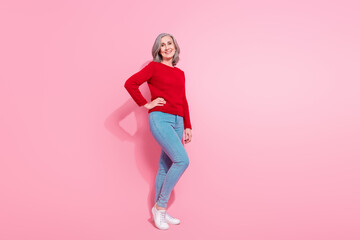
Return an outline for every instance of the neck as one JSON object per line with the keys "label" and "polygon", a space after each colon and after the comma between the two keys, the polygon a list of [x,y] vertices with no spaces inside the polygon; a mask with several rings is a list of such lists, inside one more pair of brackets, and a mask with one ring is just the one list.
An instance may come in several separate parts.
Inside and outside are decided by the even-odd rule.
{"label": "neck", "polygon": [[172,62],[172,58],[168,59],[164,59],[161,61],[162,63],[167,65],[173,67]]}

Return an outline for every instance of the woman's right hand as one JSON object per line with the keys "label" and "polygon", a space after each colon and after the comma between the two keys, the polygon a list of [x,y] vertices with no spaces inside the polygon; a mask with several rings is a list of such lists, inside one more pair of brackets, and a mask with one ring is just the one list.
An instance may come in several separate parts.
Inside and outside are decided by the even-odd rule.
{"label": "woman's right hand", "polygon": [[166,104],[166,102],[164,98],[160,97],[159,97],[155,99],[149,103],[145,104],[144,107],[148,109],[151,109],[157,106],[164,106],[162,105]]}

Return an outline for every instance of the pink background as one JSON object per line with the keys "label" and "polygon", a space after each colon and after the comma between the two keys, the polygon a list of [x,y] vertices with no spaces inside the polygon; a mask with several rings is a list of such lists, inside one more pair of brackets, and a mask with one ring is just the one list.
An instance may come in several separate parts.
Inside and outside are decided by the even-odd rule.
{"label": "pink background", "polygon": [[[0,79],[1,136],[0,167],[0,239],[57,239],[80,240],[145,239],[176,239],[319,240],[360,239],[360,149],[360,101],[359,90],[360,22],[358,1],[240,1],[236,0],[212,1],[9,1],[0,2]],[[160,149],[150,133],[146,109],[137,107],[123,86],[127,78],[141,69],[151,59],[151,48],[156,36],[162,32],[169,32],[175,36],[181,48],[179,67],[185,71],[193,134],[192,142],[185,145],[191,164],[176,186],[169,202],[169,213],[181,219],[182,223],[165,231],[158,230],[151,221],[155,179]],[[145,83],[140,89],[146,98],[150,99],[149,87]]]}

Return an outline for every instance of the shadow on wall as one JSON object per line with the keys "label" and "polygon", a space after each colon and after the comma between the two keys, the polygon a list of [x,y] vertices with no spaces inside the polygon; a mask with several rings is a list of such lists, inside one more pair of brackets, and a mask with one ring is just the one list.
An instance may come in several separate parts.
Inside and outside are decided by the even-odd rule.
{"label": "shadow on wall", "polygon": [[[129,96],[129,100],[128,100],[111,114],[105,121],[105,126],[108,131],[114,135],[121,141],[132,141],[135,147],[133,156],[138,170],[143,179],[148,183],[149,187],[148,199],[147,200],[150,218],[148,222],[152,222],[152,216],[151,209],[154,205],[155,191],[155,179],[158,169],[158,165],[161,152],[161,148],[151,134],[148,122],[148,110],[144,107],[139,107],[129,95],[124,87],[120,92]],[[121,123],[123,120],[133,114],[136,122],[136,129],[133,134],[129,133],[129,129]],[[140,90],[144,97],[149,101],[151,98],[149,89],[144,90],[144,85],[147,85],[146,81],[144,84],[140,86]],[[168,202],[168,209],[175,200],[175,188],[172,192]],[[139,176],[132,176],[135,178]]]}

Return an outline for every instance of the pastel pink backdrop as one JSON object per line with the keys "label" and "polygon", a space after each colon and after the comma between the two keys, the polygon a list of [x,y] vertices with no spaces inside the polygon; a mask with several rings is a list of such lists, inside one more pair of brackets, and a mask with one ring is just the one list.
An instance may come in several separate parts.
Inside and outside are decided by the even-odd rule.
{"label": "pastel pink backdrop", "polygon": [[[1,157],[0,239],[77,239],[189,239],[310,240],[360,239],[359,225],[360,219],[360,164],[359,57],[360,53],[359,6],[357,1],[184,1],[103,1],[1,1],[0,6],[0,57]],[[146,108],[138,108],[123,87],[124,81],[151,60],[151,47],[157,35],[162,32],[173,33],[181,47],[179,67],[185,71],[193,134],[192,142],[185,145],[191,164],[176,186],[169,203],[169,212],[183,221],[165,232],[156,229],[151,221],[151,210],[154,194],[154,184],[160,149],[149,131]],[[145,83],[140,89],[149,101],[151,95]]]}

